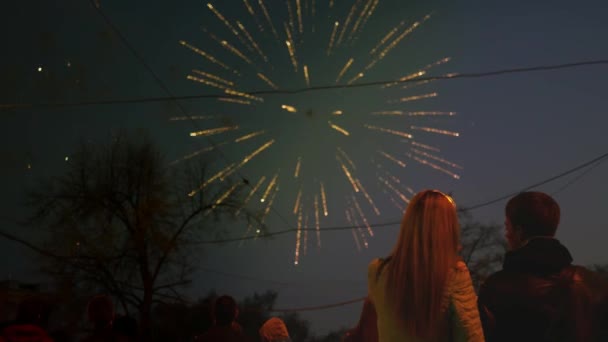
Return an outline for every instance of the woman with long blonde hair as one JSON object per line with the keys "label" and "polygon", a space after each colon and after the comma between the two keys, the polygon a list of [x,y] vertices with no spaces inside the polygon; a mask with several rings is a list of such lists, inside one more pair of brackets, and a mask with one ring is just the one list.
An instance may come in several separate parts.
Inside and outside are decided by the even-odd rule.
{"label": "woman with long blonde hair", "polygon": [[368,269],[368,295],[375,308],[377,316],[378,342],[405,341],[484,341],[477,305],[477,300],[467,267],[459,258],[460,235],[455,203],[452,198],[436,190],[425,190],[415,195],[410,202],[403,218],[398,239],[390,255],[384,259],[377,259],[371,262]]}

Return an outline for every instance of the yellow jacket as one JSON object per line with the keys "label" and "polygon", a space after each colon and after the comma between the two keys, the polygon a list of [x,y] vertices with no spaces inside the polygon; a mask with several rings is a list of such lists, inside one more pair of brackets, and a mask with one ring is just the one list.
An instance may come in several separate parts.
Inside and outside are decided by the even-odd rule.
{"label": "yellow jacket", "polygon": [[[448,316],[450,328],[437,341],[459,341],[484,342],[484,337],[477,306],[477,297],[474,290],[469,272],[464,262],[459,261],[448,281],[444,299],[444,310]],[[387,278],[387,272],[382,272],[378,278],[377,273],[381,260],[376,258],[368,266],[368,295],[375,307],[377,316],[378,342],[402,342],[406,341],[419,342],[426,342],[408,334],[399,323],[392,310],[391,299],[387,297],[385,286]]]}

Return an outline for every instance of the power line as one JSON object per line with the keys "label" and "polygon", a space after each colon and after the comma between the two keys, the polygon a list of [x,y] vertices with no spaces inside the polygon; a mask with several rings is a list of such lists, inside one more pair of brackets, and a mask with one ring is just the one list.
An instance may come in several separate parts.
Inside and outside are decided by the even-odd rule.
{"label": "power line", "polygon": [[[525,73],[575,68],[583,66],[602,65],[608,65],[608,59],[599,59],[601,60],[580,61],[561,64],[543,65],[528,67],[509,68],[484,72],[460,73],[455,73],[443,75],[414,78],[403,80],[386,80],[365,82],[350,84],[316,86],[305,88],[278,90],[262,90],[244,91],[244,93],[252,95],[276,95],[295,94],[325,90],[338,89],[360,88],[380,85],[413,83],[443,80],[492,77],[508,74]],[[100,105],[123,104],[163,102],[181,100],[213,99],[231,97],[225,93],[219,94],[209,94],[189,95],[161,97],[150,97],[123,99],[113,99],[70,102],[36,103],[24,103],[0,104],[0,110],[8,110],[28,108],[58,108]],[[124,36],[120,35],[121,39],[125,42]],[[138,61],[145,63],[140,57]],[[130,48],[133,54],[134,49]],[[145,68],[151,71],[150,67]],[[155,75],[155,79],[160,80]]]}
{"label": "power line", "polygon": [[363,297],[350,300],[334,303],[322,305],[306,307],[295,308],[285,309],[274,309],[268,310],[271,312],[278,312],[285,313],[294,312],[311,311],[315,311],[332,308],[343,306],[360,302],[364,301],[367,297]]}
{"label": "power line", "polygon": [[[521,190],[503,195],[497,198],[459,209],[463,211],[469,211],[478,209],[501,201],[512,197],[520,193],[556,180],[566,176],[590,165],[598,163],[592,167],[595,167],[607,157],[608,157],[608,153],[603,153],[603,154],[588,161],[578,165],[557,175],[548,178],[544,180],[525,187]],[[281,235],[297,231],[297,229],[291,228],[282,230],[237,238],[232,238],[212,240],[194,241],[190,243],[194,244],[218,244],[269,237]],[[348,225],[344,226],[323,227],[319,230],[328,231],[338,231],[356,228],[359,226]],[[397,219],[389,222],[371,224],[368,226],[375,228],[399,225],[401,221]],[[316,231],[316,228],[303,227],[299,230]]]}

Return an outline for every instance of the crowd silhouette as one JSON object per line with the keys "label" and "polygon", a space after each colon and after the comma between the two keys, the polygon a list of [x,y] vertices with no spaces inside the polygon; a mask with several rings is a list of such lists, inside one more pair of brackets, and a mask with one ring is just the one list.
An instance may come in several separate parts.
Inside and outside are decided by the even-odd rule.
{"label": "crowd silhouette", "polygon": [[[560,206],[549,195],[539,192],[523,192],[510,199],[505,207],[505,236],[508,246],[502,269],[488,277],[476,295],[467,266],[460,256],[460,231],[456,204],[450,196],[436,190],[425,190],[415,195],[410,202],[402,219],[399,235],[391,252],[385,257],[372,260],[368,267],[368,293],[357,325],[342,336],[342,341],[386,342],[403,341],[608,341],[608,281],[584,267],[575,265],[568,249],[555,238],[560,219]],[[28,298],[21,301],[14,321],[1,327],[0,342],[107,342],[144,342],[136,318],[116,315],[112,298],[106,295],[97,295],[88,300],[87,315],[90,330],[80,336],[71,336],[63,331],[47,332],[49,308],[43,300]],[[241,341],[292,342],[286,323],[278,317],[271,317],[260,326],[257,336],[247,336],[238,322],[239,308],[234,298],[224,295],[215,299],[212,308],[213,325],[205,332],[192,338],[198,342],[237,342]]]}

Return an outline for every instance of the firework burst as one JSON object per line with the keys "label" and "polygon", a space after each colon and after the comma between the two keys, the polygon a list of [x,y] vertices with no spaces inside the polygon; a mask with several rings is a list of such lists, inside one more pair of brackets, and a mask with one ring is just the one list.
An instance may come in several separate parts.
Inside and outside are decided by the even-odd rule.
{"label": "firework burst", "polygon": [[[358,249],[366,248],[374,233],[369,216],[395,218],[406,206],[414,190],[404,182],[404,175],[412,164],[458,180],[461,166],[441,156],[441,150],[427,141],[435,137],[454,138],[460,134],[441,126],[456,113],[440,108],[428,108],[428,103],[439,94],[431,90],[417,90],[430,82],[418,79],[432,69],[448,62],[451,58],[443,56],[417,66],[404,66],[400,58],[401,48],[431,18],[430,14],[389,24],[381,20],[374,20],[374,14],[381,10],[380,0],[356,0],[339,4],[332,1],[286,0],[269,6],[264,0],[234,0],[230,6],[217,0],[200,9],[205,12],[205,27],[201,29],[202,40],[178,42],[201,59],[185,78],[208,90],[222,93],[213,116],[201,115],[205,128],[189,133],[193,139],[225,137],[224,141],[187,154],[174,163],[219,149],[228,150],[230,162],[220,167],[213,176],[189,194],[193,195],[210,185],[238,172],[252,177],[246,198],[247,204],[260,206],[266,219],[274,204],[287,202],[290,218],[297,229],[293,262],[298,264],[308,248],[308,229],[320,248],[324,220],[333,215],[353,225],[352,235]],[[324,85],[351,85],[380,78],[393,80],[380,86],[357,89],[342,89],[299,93],[294,95],[259,94],[250,90],[292,90]],[[216,117],[224,119],[220,124],[211,124]]]}

